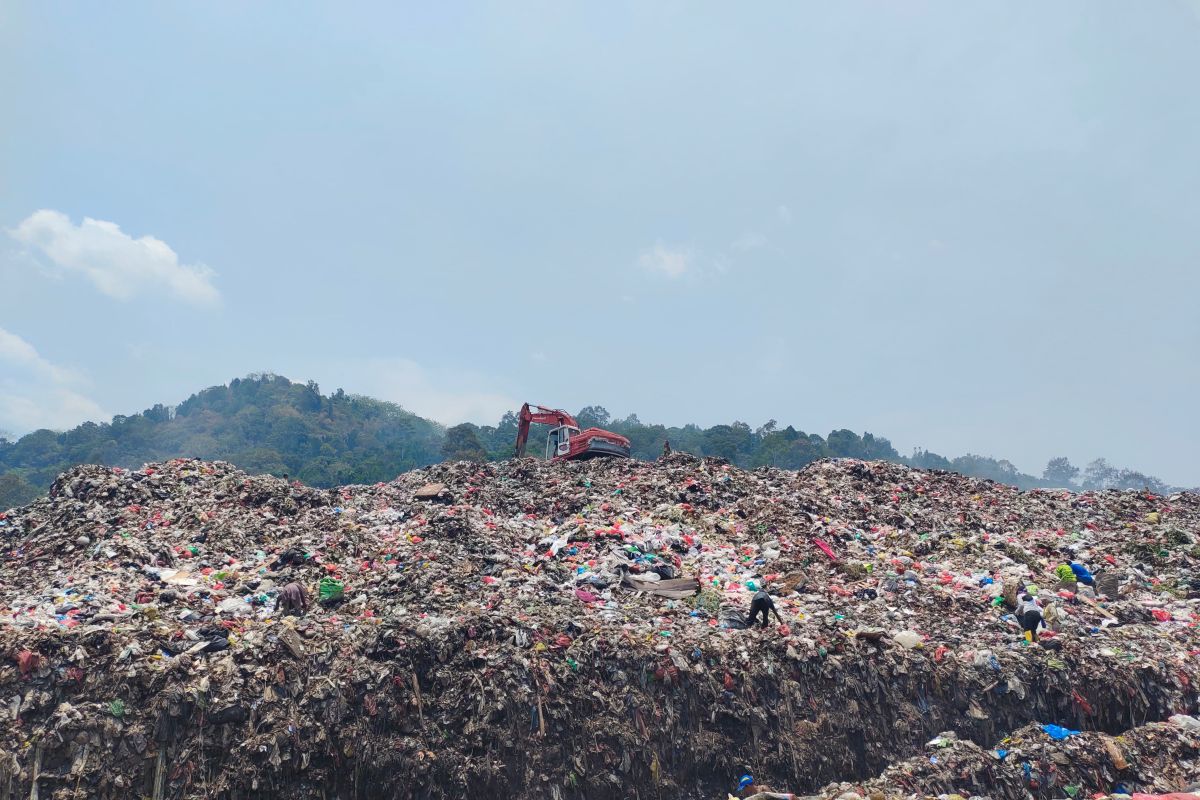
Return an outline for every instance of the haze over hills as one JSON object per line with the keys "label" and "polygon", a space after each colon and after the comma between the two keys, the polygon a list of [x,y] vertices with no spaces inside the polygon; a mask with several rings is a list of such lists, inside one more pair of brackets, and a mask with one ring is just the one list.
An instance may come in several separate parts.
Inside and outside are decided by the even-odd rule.
{"label": "haze over hills", "polygon": [[[517,428],[515,412],[509,412],[494,426],[459,425],[448,428],[390,403],[338,390],[326,396],[315,383],[297,383],[279,375],[253,375],[199,391],[175,407],[158,404],[140,413],[115,417],[108,423],[89,422],[65,432],[38,430],[13,441],[0,438],[0,509],[24,503],[42,493],[59,473],[80,462],[129,467],[182,456],[228,461],[250,472],[285,474],[315,487],[386,481],[407,470],[449,459],[501,460],[512,455]],[[654,459],[668,439],[674,450],[721,457],[743,467],[773,466],[796,469],[827,456],[879,459],[996,480],[1022,487],[1143,488],[1164,492],[1172,489],[1156,478],[1131,470],[1117,469],[1099,458],[1082,471],[1064,458],[1052,460],[1041,477],[1022,473],[1010,461],[972,454],[951,458],[923,450],[902,457],[885,437],[839,429],[823,437],[771,421],[755,429],[742,421],[703,429],[695,425],[676,427],[643,423],[634,415],[614,420],[604,408],[589,405],[576,415],[582,426],[603,426],[630,438],[635,458]]]}

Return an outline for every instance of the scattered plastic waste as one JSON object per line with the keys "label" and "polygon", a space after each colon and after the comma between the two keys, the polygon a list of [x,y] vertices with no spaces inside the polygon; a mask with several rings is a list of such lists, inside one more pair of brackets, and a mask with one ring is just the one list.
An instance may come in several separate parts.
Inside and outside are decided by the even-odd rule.
{"label": "scattered plastic waste", "polygon": [[[735,469],[717,460],[674,455],[659,461],[448,463],[407,473],[388,483],[319,490],[202,461],[176,460],[134,471],[82,466],[60,476],[48,497],[0,516],[0,723],[13,733],[0,743],[0,770],[13,796],[143,796],[272,798],[517,796],[549,800],[724,796],[745,772],[763,798],[807,791],[827,798],[929,795],[1027,798],[1031,780],[1067,796],[1088,797],[1115,790],[1097,776],[1116,773],[1131,788],[1172,792],[1200,778],[1198,607],[1200,591],[1200,497],[1185,493],[1026,491],[957,475],[842,459],[815,463],[801,471]],[[1018,592],[1038,592],[1045,622],[1037,643],[1027,644],[1015,613]],[[758,589],[770,593],[781,619],[747,628],[749,603]],[[1085,564],[1097,586],[1064,587],[1063,563]],[[296,609],[280,604],[281,591],[296,582],[313,602]],[[1081,731],[1039,724],[1046,718],[1069,723]]]}

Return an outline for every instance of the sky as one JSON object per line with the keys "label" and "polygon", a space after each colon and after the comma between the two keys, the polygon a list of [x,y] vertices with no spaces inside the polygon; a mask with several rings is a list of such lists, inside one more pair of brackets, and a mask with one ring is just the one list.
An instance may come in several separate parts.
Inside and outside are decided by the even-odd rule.
{"label": "sky", "polygon": [[637,2],[60,4],[3,0],[0,20],[0,428],[16,435],[179,402],[198,389],[263,370],[396,402],[445,423],[493,423],[524,400],[573,410],[591,404],[663,424],[778,421],[817,434],[843,427],[889,437],[898,449],[994,455],[1036,474],[1055,455],[1083,464],[1097,457],[1183,485],[1200,485],[1200,79],[1200,1],[1073,0],[1034,4],[945,1],[802,3]]}

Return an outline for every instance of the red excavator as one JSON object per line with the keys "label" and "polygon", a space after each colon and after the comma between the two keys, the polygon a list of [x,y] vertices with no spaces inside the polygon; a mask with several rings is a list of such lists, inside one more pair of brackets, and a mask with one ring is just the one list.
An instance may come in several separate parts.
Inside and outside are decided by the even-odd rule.
{"label": "red excavator", "polygon": [[525,455],[527,441],[532,423],[551,425],[547,438],[546,457],[554,461],[569,460],[583,460],[598,457],[631,457],[630,443],[628,439],[616,433],[593,427],[581,431],[577,421],[565,411],[524,403],[519,414],[519,426],[516,448],[517,458]]}

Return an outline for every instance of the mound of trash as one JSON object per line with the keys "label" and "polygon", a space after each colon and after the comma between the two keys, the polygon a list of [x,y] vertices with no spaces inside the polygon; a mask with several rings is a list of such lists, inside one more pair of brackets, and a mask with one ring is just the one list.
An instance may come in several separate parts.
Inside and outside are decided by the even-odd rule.
{"label": "mound of trash", "polygon": [[892,765],[878,778],[854,784],[842,783],[826,787],[811,799],[892,798],[935,795],[964,797],[973,796],[1011,799],[1091,796],[1097,786],[1108,786],[1118,795],[1143,794],[1198,789],[1196,760],[1200,757],[1200,721],[1190,716],[1177,716],[1165,723],[1149,723],[1113,737],[1099,732],[1074,731],[1053,725],[1028,724],[987,749],[947,732],[928,742],[923,753]]}
{"label": "mound of trash", "polygon": [[[1187,493],[1033,491],[882,462],[822,461],[800,471],[736,469],[718,460],[677,455],[658,461],[452,463],[406,473],[390,483],[320,490],[244,473],[225,463],[176,460],[133,471],[87,466],[62,474],[46,498],[0,515],[0,725],[0,783],[9,798],[296,798],[709,798],[758,792],[870,797],[952,794],[1014,798],[1178,791],[1200,778],[1194,725],[1199,696],[1200,496]],[[1015,612],[1026,595],[1038,597],[1047,626],[1026,637]],[[766,627],[746,628],[751,599],[769,591],[779,616]],[[307,595],[307,609],[288,608],[289,592]]]}

